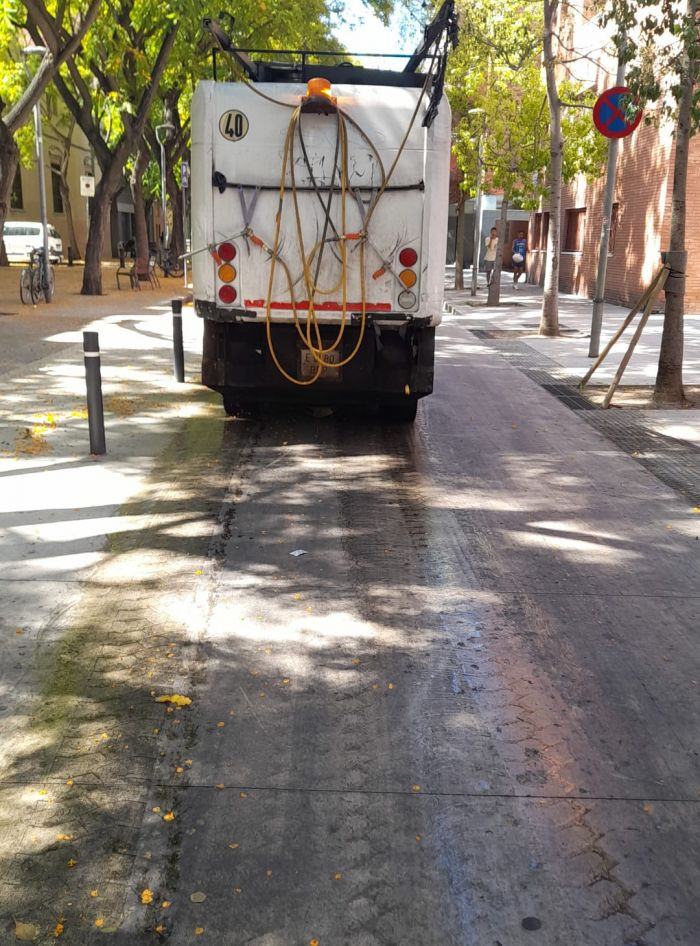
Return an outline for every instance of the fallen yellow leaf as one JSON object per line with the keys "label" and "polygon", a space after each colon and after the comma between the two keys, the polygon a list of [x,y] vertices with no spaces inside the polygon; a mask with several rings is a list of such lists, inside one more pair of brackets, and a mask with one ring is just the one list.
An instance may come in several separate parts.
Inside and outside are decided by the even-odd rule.
{"label": "fallen yellow leaf", "polygon": [[240,792],[239,795],[239,797],[243,799],[248,797],[246,792]]}
{"label": "fallen yellow leaf", "polygon": [[341,880],[342,878],[342,873],[340,872],[336,872],[334,875],[334,879],[337,881]]}
{"label": "fallen yellow leaf", "polygon": [[64,927],[63,923],[59,921],[54,928],[54,937],[58,938],[62,935],[64,931]]}
{"label": "fallen yellow leaf", "polygon": [[217,722],[217,727],[220,728],[224,727],[225,726],[225,722],[224,721],[221,721]]}
{"label": "fallen yellow leaf", "polygon": [[200,903],[204,902],[207,898],[207,896],[204,892],[200,891],[196,891],[190,895],[190,900],[195,903]]}
{"label": "fallen yellow leaf", "polygon": [[420,843],[422,840],[422,836],[420,835],[416,835],[415,838],[416,842]]}
{"label": "fallen yellow leaf", "polygon": [[166,909],[170,907],[171,903],[170,901],[166,900],[164,900],[161,904],[161,909]]}
{"label": "fallen yellow leaf", "polygon": [[319,942],[317,939],[313,939],[309,941],[309,946],[319,946]]}
{"label": "fallen yellow leaf", "polygon": [[93,897],[98,897],[98,890],[96,889],[94,889],[90,891],[90,896]]}
{"label": "fallen yellow leaf", "polygon": [[644,812],[649,813],[653,812],[653,805],[649,803],[643,804],[643,808]]}
{"label": "fallen yellow leaf", "polygon": [[160,813],[161,811],[161,810],[160,806],[155,806],[152,808],[152,812],[156,813]]}
{"label": "fallen yellow leaf", "polygon": [[194,933],[195,931],[195,935],[202,935],[204,932],[205,928],[203,927],[196,927]]}
{"label": "fallen yellow leaf", "polygon": [[230,843],[229,842],[228,847],[235,850],[236,849],[239,847],[239,843]]}
{"label": "fallen yellow leaf", "polygon": [[21,628],[17,628],[15,632],[17,636],[18,635],[22,635],[24,634],[24,630]]}
{"label": "fallen yellow leaf", "polygon": [[25,923],[15,920],[15,938],[21,941],[33,941],[38,935],[38,929],[33,924]]}
{"label": "fallen yellow leaf", "polygon": [[182,766],[177,766],[175,769],[176,774],[182,774],[184,771],[184,767]]}
{"label": "fallen yellow leaf", "polygon": [[56,836],[56,841],[61,842],[67,842],[73,840],[73,836],[68,834],[60,834]]}
{"label": "fallen yellow leaf", "polygon": [[151,890],[147,888],[145,888],[140,895],[140,899],[142,904],[149,904],[153,902],[153,894]]}
{"label": "fallen yellow leaf", "polygon": [[293,599],[296,600],[300,600],[302,596],[301,593],[296,593],[293,595]]}
{"label": "fallen yellow leaf", "polygon": [[99,917],[94,920],[94,925],[99,928],[104,926],[105,921],[103,917]]}
{"label": "fallen yellow leaf", "polygon": [[173,694],[169,695],[163,695],[156,698],[155,701],[161,703],[172,703],[178,706],[183,706],[190,705],[192,702],[191,698],[180,694]]}
{"label": "fallen yellow leaf", "polygon": [[67,861],[67,865],[70,869],[71,868],[75,867],[77,863],[77,859],[72,858]]}
{"label": "fallen yellow leaf", "polygon": [[155,925],[154,930],[158,935],[162,935],[165,931],[165,927],[161,924],[160,924],[156,926]]}
{"label": "fallen yellow leaf", "polygon": [[195,575],[199,576],[203,574],[203,570],[202,569],[198,569],[196,570],[195,571]]}
{"label": "fallen yellow leaf", "polygon": [[171,822],[175,820],[175,816],[174,812],[171,811],[167,812],[163,815],[163,820],[167,822]]}
{"label": "fallen yellow leaf", "polygon": [[215,786],[216,789],[223,790],[225,787],[226,786],[222,783],[217,783]]}
{"label": "fallen yellow leaf", "polygon": [[38,794],[43,796],[48,794],[48,790],[44,788],[38,790]]}
{"label": "fallen yellow leaf", "polygon": [[391,682],[387,683],[387,689],[392,689],[394,688],[394,684]]}
{"label": "fallen yellow leaf", "polygon": [[290,682],[289,678],[286,678],[286,677],[282,679],[282,684],[284,685],[288,685]]}
{"label": "fallen yellow leaf", "polygon": [[71,786],[74,784],[74,780],[71,778],[70,778],[66,780],[66,785]]}
{"label": "fallen yellow leaf", "polygon": [[421,786],[418,784],[413,784],[411,787],[412,792],[417,793],[421,791]]}

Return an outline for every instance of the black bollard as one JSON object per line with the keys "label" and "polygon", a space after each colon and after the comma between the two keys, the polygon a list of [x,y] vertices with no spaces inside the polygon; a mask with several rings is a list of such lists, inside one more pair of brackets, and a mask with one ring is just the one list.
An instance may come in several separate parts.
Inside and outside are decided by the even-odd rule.
{"label": "black bollard", "polygon": [[173,322],[173,349],[174,377],[177,382],[184,383],[185,379],[184,362],[183,336],[182,323],[182,299],[173,299],[171,302]]}
{"label": "black bollard", "polygon": [[90,449],[91,454],[96,455],[106,454],[106,449],[101,378],[100,357],[98,333],[85,331],[83,337],[84,358],[86,378]]}

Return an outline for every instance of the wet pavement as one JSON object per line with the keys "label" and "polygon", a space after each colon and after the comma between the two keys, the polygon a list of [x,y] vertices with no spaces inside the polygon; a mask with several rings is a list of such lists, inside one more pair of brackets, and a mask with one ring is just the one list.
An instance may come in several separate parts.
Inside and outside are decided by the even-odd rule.
{"label": "wet pavement", "polygon": [[[82,580],[80,598],[46,620],[27,682],[26,716],[9,730],[0,793],[0,942],[15,942],[18,922],[32,925],[36,941],[76,944],[213,943],[228,946],[525,946],[694,946],[700,926],[700,767],[699,516],[694,507],[468,331],[459,319],[449,319],[440,332],[437,393],[421,403],[415,428],[383,426],[370,418],[311,417],[297,413],[229,421],[216,406],[182,423],[143,496],[122,508],[127,527],[111,535],[108,553]],[[155,702],[162,695],[187,695],[189,706]]]}

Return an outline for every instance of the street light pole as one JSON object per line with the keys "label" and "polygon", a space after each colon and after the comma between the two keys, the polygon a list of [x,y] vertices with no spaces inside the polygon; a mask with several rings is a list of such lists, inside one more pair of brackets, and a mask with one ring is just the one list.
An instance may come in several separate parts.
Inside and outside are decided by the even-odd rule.
{"label": "street light pole", "polygon": [[[53,295],[50,274],[49,245],[49,239],[45,181],[42,125],[39,99],[33,107],[33,114],[35,134],[35,154],[37,162],[40,212],[43,234],[43,245],[45,272],[44,296],[47,303],[52,301]],[[22,53],[26,55],[39,54],[44,56],[50,52],[45,46],[28,46],[23,48]]]}
{"label": "street light pole", "polygon": [[[165,253],[169,240],[169,232],[167,218],[166,168],[165,167],[165,141],[170,130],[175,130],[175,126],[170,123],[164,123],[156,126],[155,133],[160,147],[161,159],[161,198],[163,221],[163,232],[162,249]],[[165,129],[166,133],[161,141],[159,133],[161,129]]]}

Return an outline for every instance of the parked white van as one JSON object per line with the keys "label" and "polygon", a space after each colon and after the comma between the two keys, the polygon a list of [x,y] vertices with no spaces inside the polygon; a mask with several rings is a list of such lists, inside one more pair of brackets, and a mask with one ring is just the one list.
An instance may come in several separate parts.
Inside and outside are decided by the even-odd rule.
{"label": "parked white van", "polygon": [[[43,247],[43,226],[41,222],[5,221],[3,229],[3,238],[7,255],[10,262],[28,261],[31,250]],[[62,240],[60,234],[50,223],[48,227],[49,239],[49,255],[51,263],[60,263],[62,258]]]}

